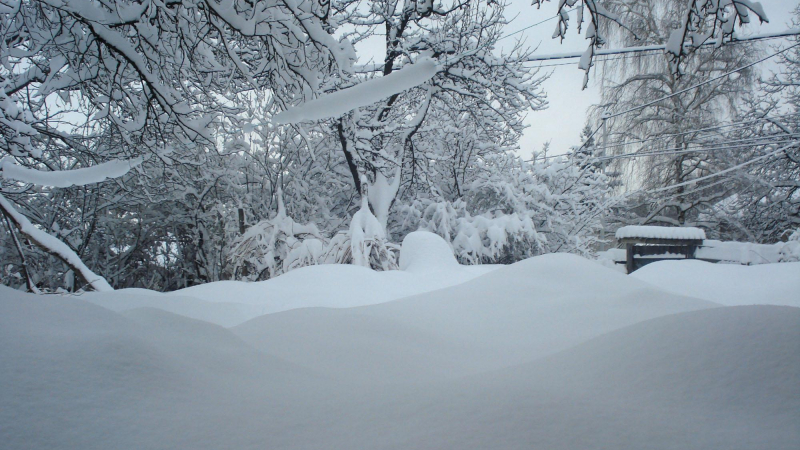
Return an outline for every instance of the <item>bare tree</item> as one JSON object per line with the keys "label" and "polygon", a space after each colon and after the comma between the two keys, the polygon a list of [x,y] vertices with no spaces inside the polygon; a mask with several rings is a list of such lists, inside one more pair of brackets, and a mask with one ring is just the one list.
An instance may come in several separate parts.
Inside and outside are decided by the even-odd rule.
{"label": "bare tree", "polygon": [[[670,72],[678,76],[691,72],[685,68],[690,56],[705,44],[712,43],[719,47],[733,39],[736,26],[752,22],[752,13],[762,22],[768,21],[760,3],[747,0],[683,0],[664,2],[670,5],[673,19],[667,33],[655,44],[665,45],[665,51]],[[621,15],[610,5],[615,2],[601,2],[597,0],[560,0],[558,8],[558,23],[552,38],[564,39],[569,25],[569,11],[576,10],[576,25],[580,34],[584,20],[588,22],[584,36],[591,41],[578,67],[586,72],[584,87],[586,87],[596,50],[607,44],[609,30],[616,28],[625,30],[640,42],[648,38],[638,34],[640,25],[635,21],[649,19],[642,17]],[[533,0],[533,5],[541,6],[545,0]],[[652,3],[647,8],[653,13],[655,9]]]}
{"label": "bare tree", "polygon": [[[631,111],[606,121],[603,142],[612,146],[602,149],[613,162],[614,171],[627,174],[628,189],[641,187],[652,194],[642,198],[648,203],[642,216],[634,220],[644,223],[697,224],[703,212],[709,212],[713,205],[729,195],[736,186],[736,182],[721,183],[716,179],[700,182],[694,182],[729,166],[736,160],[730,157],[735,149],[721,123],[739,119],[738,109],[742,99],[752,88],[755,78],[752,69],[738,70],[734,75],[711,83],[700,84],[714,76],[746,66],[751,61],[752,45],[739,44],[717,48],[705,47],[685,56],[686,73],[678,76],[669,57],[653,54],[604,63],[603,102],[594,110],[596,115]],[[631,1],[622,0],[607,3],[609,9],[628,26],[631,32],[609,28],[608,35],[621,45],[662,43],[669,39],[680,16],[681,1]]]}

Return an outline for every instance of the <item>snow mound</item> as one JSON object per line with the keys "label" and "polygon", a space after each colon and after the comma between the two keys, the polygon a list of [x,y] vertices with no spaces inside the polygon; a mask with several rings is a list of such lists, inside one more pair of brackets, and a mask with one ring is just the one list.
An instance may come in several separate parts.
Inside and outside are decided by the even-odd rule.
{"label": "snow mound", "polygon": [[[203,427],[219,428],[228,418],[227,395],[238,390],[259,390],[263,400],[286,406],[277,391],[294,391],[293,386],[300,382],[305,390],[315,386],[318,375],[251,348],[225,328],[153,309],[132,310],[122,315],[72,297],[30,295],[0,286],[0,405],[0,440],[5,448],[95,449],[110,448],[201,448],[205,445]],[[246,411],[240,410],[238,420],[247,421]]]}
{"label": "snow mound", "polygon": [[[575,256],[553,255],[516,264],[458,286],[384,304],[350,309],[301,309],[262,317],[231,330],[148,307],[116,313],[74,297],[35,296],[0,287],[0,442],[7,448],[88,449],[127,448],[216,449],[443,449],[537,449],[702,450],[794,449],[800,437],[800,308],[768,306],[709,308],[711,303],[669,294]],[[259,352],[236,336],[280,325],[277,335],[288,340],[261,341]],[[289,345],[294,356],[318,370],[305,369],[278,356]],[[339,382],[344,366],[367,373]],[[546,357],[524,335],[551,345]],[[638,319],[683,310],[694,310],[642,322]],[[368,378],[385,376],[379,386],[363,382]],[[375,363],[383,361],[395,366],[388,371]],[[509,353],[514,338],[523,342]],[[400,377],[404,363],[408,377]]]}
{"label": "snow mound", "polygon": [[800,308],[758,306],[709,309],[662,317],[627,327],[539,361],[505,370],[423,388],[414,392],[418,414],[405,422],[399,413],[382,421],[401,421],[397,433],[411,443],[424,442],[423,448],[656,449],[793,449],[800,438],[800,340]]}
{"label": "snow mound", "polygon": [[[757,305],[717,308],[670,315],[642,322],[610,333],[530,365],[526,368],[552,375],[548,381],[584,391],[597,390],[612,396],[635,393],[646,394],[667,402],[696,403],[699,408],[744,407],[777,413],[793,410],[791,404],[800,406],[800,313],[800,309],[782,306]],[[795,416],[800,417],[800,408],[794,407]],[[520,372],[528,374],[525,368],[517,368]]]}
{"label": "snow mound", "polygon": [[417,231],[408,234],[403,240],[401,248],[399,266],[400,270],[412,272],[424,272],[430,270],[452,269],[458,267],[458,263],[449,244],[441,237],[437,234],[425,231]]}
{"label": "snow mound", "polygon": [[259,317],[234,328],[234,332],[256,348],[271,352],[284,359],[347,380],[382,383],[395,381],[453,377],[495,369],[532,360],[553,353],[615,329],[663,315],[718,306],[710,302],[667,293],[633,278],[620,274],[581,257],[567,254],[551,254],[537,257],[504,267],[463,284],[386,303],[350,309],[301,309]]}
{"label": "snow mound", "polygon": [[649,264],[635,272],[630,276],[657,286],[662,289],[680,294],[704,299],[726,305],[770,304],[800,307],[800,262],[747,266],[723,264],[716,264],[695,260],[681,260],[679,261],[662,261]]}
{"label": "snow mound", "polygon": [[122,312],[142,308],[154,308],[193,319],[205,321],[226,327],[235,326],[263,313],[263,308],[258,305],[249,304],[232,301],[223,302],[209,301],[194,297],[164,293],[143,289],[120,289],[111,294],[105,293],[89,292],[81,295],[80,299],[117,312]]}
{"label": "snow mound", "polygon": [[[433,270],[391,271],[377,272],[365,267],[341,264],[327,264],[299,268],[274,278],[260,282],[220,281],[196,286],[165,294],[141,289],[129,289],[117,291],[110,295],[102,293],[87,293],[82,296],[85,300],[115,311],[124,311],[141,307],[151,307],[228,327],[234,326],[261,315],[301,308],[317,307],[346,308],[381,303],[459,284],[496,269],[493,265],[473,266],[450,265]],[[422,268],[430,266],[423,262]]]}
{"label": "snow mound", "polygon": [[680,239],[705,240],[705,234],[702,229],[694,227],[674,227],[652,226],[625,226],[618,229],[615,235],[616,239],[635,238],[668,239]]}

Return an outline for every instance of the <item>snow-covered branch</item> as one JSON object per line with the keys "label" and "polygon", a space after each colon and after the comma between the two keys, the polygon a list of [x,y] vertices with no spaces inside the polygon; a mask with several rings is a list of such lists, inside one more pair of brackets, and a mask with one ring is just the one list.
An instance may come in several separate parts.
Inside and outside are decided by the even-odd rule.
{"label": "snow-covered branch", "polygon": [[420,58],[416,62],[386,76],[373,78],[350,87],[325,95],[301,105],[286,110],[274,116],[273,121],[279,124],[293,124],[301,122],[337,117],[357,108],[367,106],[422,84],[434,77],[438,71],[437,63],[429,58]]}
{"label": "snow-covered branch", "polygon": [[2,212],[17,228],[20,233],[40,247],[59,258],[77,274],[83,278],[95,291],[111,291],[113,289],[103,277],[94,273],[83,263],[78,255],[65,244],[56,238],[37,228],[24,216],[18,212],[6,198],[0,194],[0,208]]}
{"label": "snow-covered branch", "polygon": [[36,185],[64,188],[74,186],[81,186],[101,182],[105,180],[121,177],[142,163],[142,157],[129,160],[116,160],[103,163],[90,167],[71,170],[51,171],[45,171],[24,167],[16,164],[9,158],[5,158],[1,163],[3,178]]}

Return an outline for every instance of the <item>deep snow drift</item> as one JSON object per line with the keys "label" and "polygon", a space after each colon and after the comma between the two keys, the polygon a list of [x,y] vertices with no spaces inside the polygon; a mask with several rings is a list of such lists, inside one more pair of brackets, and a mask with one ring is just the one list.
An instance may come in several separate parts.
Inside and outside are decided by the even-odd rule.
{"label": "deep snow drift", "polygon": [[401,270],[378,272],[360,266],[331,264],[306,267],[294,270],[275,278],[260,282],[222,281],[200,285],[165,294],[141,289],[126,289],[117,291],[111,296],[101,293],[89,293],[81,296],[85,300],[116,311],[125,311],[142,307],[153,307],[177,314],[230,327],[262,315],[299,308],[317,307],[344,308],[381,303],[459,284],[494,270],[499,266],[462,266],[457,263],[447,243],[435,234],[426,232],[415,232],[408,235],[404,241],[400,257]]}
{"label": "deep snow drift", "polygon": [[695,260],[682,260],[678,261],[661,261],[650,264],[634,272],[631,276],[671,292],[697,297],[729,306],[760,304],[785,305],[800,307],[800,262],[746,266],[731,264],[716,264]]}
{"label": "deep snow drift", "polygon": [[570,254],[550,254],[519,262],[457,286],[386,303],[350,309],[300,309],[259,317],[234,328],[234,332],[257,348],[269,351],[303,366],[324,368],[324,373],[344,379],[374,382],[427,379],[491,370],[531,360],[566,348],[615,329],[658,316],[718,306],[710,302],[666,293],[640,281],[612,271],[588,260]]}
{"label": "deep snow drift", "polygon": [[[708,301],[678,296],[573,255],[546,255],[500,269],[462,284],[381,304],[345,309],[313,308],[287,311],[260,317],[230,329],[149,307],[116,312],[85,301],[85,297],[35,296],[0,287],[0,440],[6,448],[100,449],[115,448],[357,449],[576,449],[795,449],[800,433],[800,308],[771,306],[721,307]],[[189,309],[194,299],[184,297],[182,307]],[[129,292],[113,296],[147,296]]]}
{"label": "deep snow drift", "polygon": [[544,359],[502,371],[426,386],[414,391],[414,401],[393,397],[397,403],[418,402],[413,423],[401,420],[403,414],[394,414],[389,421],[396,421],[406,448],[623,449],[793,449],[800,438],[800,337],[800,312],[797,308],[766,306],[716,308],[662,317],[627,327]]}

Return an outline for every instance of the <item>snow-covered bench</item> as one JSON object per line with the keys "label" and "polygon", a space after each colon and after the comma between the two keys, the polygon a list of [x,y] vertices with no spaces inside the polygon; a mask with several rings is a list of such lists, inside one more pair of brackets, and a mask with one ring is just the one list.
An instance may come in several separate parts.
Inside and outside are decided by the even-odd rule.
{"label": "snow-covered bench", "polygon": [[693,227],[630,226],[626,226],[618,229],[615,236],[618,242],[625,245],[626,251],[626,272],[631,273],[637,269],[651,262],[669,259],[694,259],[698,247],[702,245],[705,238],[704,230]]}

